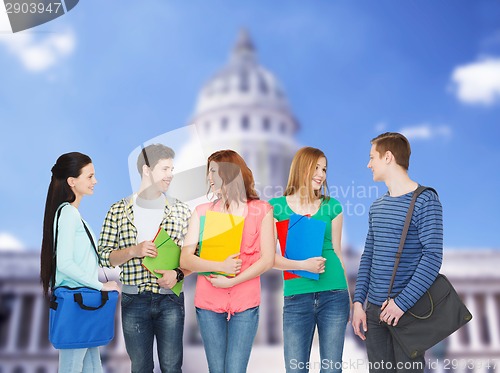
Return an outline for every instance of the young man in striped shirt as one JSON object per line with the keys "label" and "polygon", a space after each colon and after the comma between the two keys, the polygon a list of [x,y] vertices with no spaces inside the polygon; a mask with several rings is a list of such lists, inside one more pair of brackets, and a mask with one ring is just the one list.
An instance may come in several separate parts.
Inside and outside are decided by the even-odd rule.
{"label": "young man in striped shirt", "polygon": [[[372,204],[369,214],[369,228],[357,278],[352,322],[354,333],[366,342],[370,372],[423,372],[425,364],[423,356],[412,359],[406,355],[392,337],[386,324],[397,325],[399,319],[422,296],[435,280],[442,263],[443,239],[442,208],[437,195],[430,190],[426,190],[417,198],[408,233],[394,282],[390,302],[386,300],[403,227],[413,192],[419,185],[408,176],[409,159],[411,151],[409,141],[400,133],[385,133],[373,139],[368,167],[372,171],[374,181],[382,181],[387,185],[388,192]],[[362,307],[367,300],[366,310]]]}

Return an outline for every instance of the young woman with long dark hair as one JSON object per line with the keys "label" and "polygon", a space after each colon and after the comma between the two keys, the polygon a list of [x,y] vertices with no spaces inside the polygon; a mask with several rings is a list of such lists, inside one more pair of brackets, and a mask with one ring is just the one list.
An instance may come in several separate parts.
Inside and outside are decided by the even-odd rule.
{"label": "young woman with long dark hair", "polygon": [[[41,280],[43,287],[44,295],[48,297],[51,287],[65,286],[73,288],[78,287],[88,287],[98,290],[119,290],[117,283],[112,281],[102,284],[98,279],[98,259],[84,226],[84,223],[91,233],[90,227],[82,219],[78,209],[83,196],[93,194],[94,187],[97,182],[93,165],[91,159],[86,155],[76,152],[60,155],[52,169],[52,176],[48,191],[45,208],[41,254]],[[76,372],[93,373],[101,373],[102,369],[98,347],[75,349],[61,349],[59,353],[59,372],[70,373]],[[57,245],[56,268],[53,268],[53,259],[56,225],[58,229]],[[55,270],[55,285],[51,282]],[[59,219],[55,218],[60,209]]]}

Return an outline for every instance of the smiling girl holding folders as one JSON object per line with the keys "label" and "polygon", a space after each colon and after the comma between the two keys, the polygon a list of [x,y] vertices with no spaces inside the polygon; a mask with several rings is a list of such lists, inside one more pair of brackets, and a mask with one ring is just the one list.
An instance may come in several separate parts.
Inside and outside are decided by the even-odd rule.
{"label": "smiling girl holding folders", "polygon": [[[215,201],[199,205],[193,213],[182,251],[180,262],[181,267],[198,272],[222,272],[230,275],[198,275],[195,296],[196,312],[210,373],[242,373],[246,371],[254,338],[257,330],[260,299],[260,275],[272,267],[274,260],[275,247],[273,232],[273,219],[271,206],[266,202],[259,200],[255,190],[252,173],[240,155],[231,150],[223,150],[210,155],[207,164],[207,177],[210,184],[210,190],[216,197]],[[240,252],[234,255],[229,255],[224,261],[213,261],[200,258],[195,253],[200,242],[201,217],[205,219],[204,233],[208,231],[208,214],[217,213],[229,214],[235,221],[244,217],[244,227],[239,237],[241,241]],[[202,250],[208,248],[208,241],[203,233]],[[237,235],[233,235],[233,240],[237,240]]]}
{"label": "smiling girl holding folders", "polygon": [[[93,194],[94,187],[97,182],[93,165],[91,159],[86,155],[76,152],[60,155],[52,169],[52,176],[48,191],[45,209],[41,255],[41,279],[45,296],[48,296],[50,287],[67,286],[72,288],[85,286],[98,290],[109,291],[113,290],[120,291],[116,281],[110,281],[104,284],[98,281],[98,259],[87,234],[78,209],[83,196]],[[93,348],[63,349],[59,350],[59,372],[70,373],[76,372],[93,373],[101,373],[102,369],[98,346]],[[56,268],[52,268],[54,247],[55,215],[61,209],[58,225]],[[51,279],[55,269],[55,284],[51,284]]]}
{"label": "smiling girl holding folders", "polygon": [[[347,282],[341,253],[342,207],[336,199],[329,197],[326,179],[327,159],[321,150],[310,147],[299,149],[292,160],[287,187],[282,197],[274,198],[269,201],[273,207],[275,222],[282,222],[290,219],[290,230],[292,223],[291,216],[305,220],[310,219],[315,223],[324,222],[324,234],[321,255],[303,260],[293,260],[276,253],[275,268],[285,271],[283,320],[285,365],[287,373],[294,372],[308,372],[308,365],[315,328],[318,328],[320,351],[321,373],[342,371],[342,356],[345,332],[350,310],[350,300],[347,288]],[[298,270],[320,274],[317,280],[295,275],[288,272]],[[301,251],[311,249],[308,247],[298,247]],[[292,246],[294,242],[287,242],[287,247]]]}

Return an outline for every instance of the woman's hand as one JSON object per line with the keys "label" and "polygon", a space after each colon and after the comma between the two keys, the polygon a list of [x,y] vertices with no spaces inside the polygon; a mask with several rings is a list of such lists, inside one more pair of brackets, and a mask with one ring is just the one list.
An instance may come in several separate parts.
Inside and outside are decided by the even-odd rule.
{"label": "woman's hand", "polygon": [[325,270],[325,263],[326,259],[323,257],[313,257],[302,261],[303,270],[313,273],[323,273]]}
{"label": "woman's hand", "polygon": [[206,277],[208,281],[210,281],[213,286],[217,288],[228,288],[233,286],[233,279],[222,275],[215,275],[211,275]]}
{"label": "woman's hand", "polygon": [[102,291],[116,291],[120,292],[121,290],[117,282],[115,281],[109,281],[105,283],[103,283]]}
{"label": "woman's hand", "polygon": [[234,254],[229,256],[222,262],[221,271],[222,272],[229,274],[237,274],[239,273],[241,269],[242,261],[241,259],[236,259],[236,257],[240,255],[239,252],[238,254]]}

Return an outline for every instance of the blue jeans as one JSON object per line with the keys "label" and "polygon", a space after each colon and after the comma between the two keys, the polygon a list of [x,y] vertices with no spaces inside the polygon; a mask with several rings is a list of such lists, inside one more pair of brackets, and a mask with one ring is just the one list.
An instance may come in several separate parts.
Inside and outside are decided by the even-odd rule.
{"label": "blue jeans", "polygon": [[92,348],[70,349],[63,349],[59,350],[59,372],[70,373],[103,373],[100,357],[99,348],[97,347]]}
{"label": "blue jeans", "polygon": [[401,373],[405,372],[410,373],[424,373],[425,361],[423,356],[411,359],[405,354],[399,345],[392,337],[386,323],[380,321],[379,317],[381,312],[380,307],[368,302],[366,310],[367,326],[368,330],[366,333],[366,343],[368,358],[370,365],[370,373],[395,372]]}
{"label": "blue jeans", "polygon": [[152,373],[154,368],[153,355],[153,341],[156,336],[160,368],[163,373],[182,373],[184,319],[185,315],[184,306],[184,296],[182,292],[179,297],[173,294],[158,294],[147,292],[138,294],[128,294],[122,293],[121,307],[122,311],[122,324],[126,349],[132,364],[132,373]]}
{"label": "blue jeans", "polygon": [[228,313],[217,313],[212,311],[196,308],[196,313],[210,373],[245,373],[246,371],[254,339],[257,331],[259,316],[259,306],[231,315],[229,322],[227,319]]}
{"label": "blue jeans", "polygon": [[347,290],[332,290],[319,292],[286,296],[284,300],[283,317],[284,347],[286,373],[309,372],[308,366],[313,338],[316,326],[318,330],[320,350],[320,360],[319,365],[321,373],[342,371],[342,357],[345,333],[350,311],[349,295]]}

